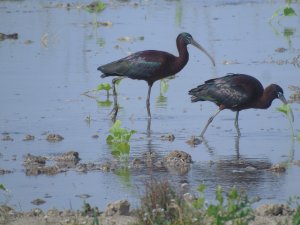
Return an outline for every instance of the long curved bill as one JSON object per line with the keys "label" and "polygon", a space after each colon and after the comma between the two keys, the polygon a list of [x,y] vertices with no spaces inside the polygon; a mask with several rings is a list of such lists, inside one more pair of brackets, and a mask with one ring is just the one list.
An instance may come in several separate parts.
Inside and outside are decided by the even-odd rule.
{"label": "long curved bill", "polygon": [[288,106],[287,114],[288,113],[290,113],[290,115],[293,123],[294,121],[294,117],[293,112],[287,101],[284,96],[285,95],[280,94],[278,97],[284,104]]}
{"label": "long curved bill", "polygon": [[194,40],[192,38],[191,43],[192,45],[199,49],[207,55],[210,59],[213,65],[214,66],[215,66],[215,62],[212,56],[198,43]]}

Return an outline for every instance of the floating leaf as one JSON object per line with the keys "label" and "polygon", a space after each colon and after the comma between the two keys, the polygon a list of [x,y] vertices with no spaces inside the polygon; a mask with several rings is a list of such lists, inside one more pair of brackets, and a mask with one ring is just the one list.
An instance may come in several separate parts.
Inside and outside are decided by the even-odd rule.
{"label": "floating leaf", "polygon": [[91,13],[97,13],[102,11],[106,8],[106,4],[101,1],[96,1],[98,2],[93,2],[90,4],[86,6],[87,11]]}
{"label": "floating leaf", "polygon": [[295,16],[297,15],[292,7],[290,7],[290,4],[287,4],[287,6],[285,8],[281,7],[278,8],[273,14],[270,19],[271,20],[280,16],[280,17],[283,16]]}
{"label": "floating leaf", "polygon": [[293,8],[289,6],[286,6],[283,11],[283,15],[286,16],[296,16],[296,14]]}
{"label": "floating leaf", "polygon": [[7,190],[3,184],[0,184],[0,190],[7,191]]}
{"label": "floating leaf", "polygon": [[104,90],[109,91],[111,89],[111,85],[108,83],[101,83],[103,84],[99,84],[96,89],[98,91]]}

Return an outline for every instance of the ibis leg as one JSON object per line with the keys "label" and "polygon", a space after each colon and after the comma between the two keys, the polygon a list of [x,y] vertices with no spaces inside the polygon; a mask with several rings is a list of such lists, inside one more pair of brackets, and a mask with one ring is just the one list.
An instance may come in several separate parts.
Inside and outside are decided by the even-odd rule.
{"label": "ibis leg", "polygon": [[238,122],[239,112],[239,111],[236,112],[235,123],[235,127],[237,131],[238,136],[240,136],[241,135]]}
{"label": "ibis leg", "polygon": [[150,104],[150,100],[151,90],[153,84],[152,83],[148,83],[148,93],[146,103],[147,110],[148,116],[148,118],[151,118]]}
{"label": "ibis leg", "polygon": [[114,101],[114,103],[112,111],[110,112],[112,120],[115,121],[118,111],[118,107],[117,96],[116,88],[115,86],[117,81],[118,81],[124,78],[125,77],[116,77],[118,78],[114,78],[112,81],[112,86]]}
{"label": "ibis leg", "polygon": [[220,111],[221,113],[221,109],[219,109],[214,115],[209,118],[206,125],[202,131],[200,135],[200,137],[203,137],[205,132],[206,132],[207,129],[209,125],[218,114]]}

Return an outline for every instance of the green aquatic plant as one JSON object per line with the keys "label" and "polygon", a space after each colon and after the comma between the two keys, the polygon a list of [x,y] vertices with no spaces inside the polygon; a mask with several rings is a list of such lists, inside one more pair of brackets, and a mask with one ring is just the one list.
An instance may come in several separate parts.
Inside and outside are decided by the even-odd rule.
{"label": "green aquatic plant", "polygon": [[208,203],[205,198],[205,192],[206,186],[202,183],[198,188],[199,196],[193,200],[193,197],[189,199],[183,196],[173,188],[167,180],[162,181],[150,180],[146,185],[145,196],[141,198],[141,207],[137,211],[141,224],[151,225],[156,224],[163,224],[190,225],[194,224],[201,225],[207,224],[218,225],[230,224],[235,225],[240,225],[249,224],[250,221],[254,219],[252,203],[244,192],[239,192],[236,187],[233,187],[226,195],[220,186],[217,187],[215,194],[215,203]]}
{"label": "green aquatic plant", "polygon": [[289,104],[283,104],[279,107],[277,107],[277,111],[281,112],[287,117],[292,131],[292,135],[293,137],[295,136],[294,129],[292,123],[293,117],[292,119],[293,115],[292,117],[292,112],[291,108]]}
{"label": "green aquatic plant", "polygon": [[2,184],[0,182],[0,190],[7,191],[6,187]]}
{"label": "green aquatic plant", "polygon": [[293,196],[295,197],[290,197],[287,203],[289,207],[293,208],[294,210],[292,217],[292,224],[295,225],[299,225],[300,223],[300,196]]}
{"label": "green aquatic plant", "polygon": [[111,133],[107,136],[106,141],[108,145],[109,145],[112,151],[112,155],[122,160],[123,161],[127,161],[130,151],[130,143],[129,143],[131,136],[137,131],[132,130],[128,130],[124,128],[121,127],[121,122],[120,120],[116,120],[112,127],[110,128],[109,133]]}
{"label": "green aquatic plant", "polygon": [[273,20],[275,18],[280,18],[284,16],[284,17],[295,16],[297,15],[295,11],[291,6],[292,0],[287,0],[287,2],[285,6],[286,7],[279,7],[273,14],[270,19],[271,20]]}
{"label": "green aquatic plant", "polygon": [[102,11],[106,8],[106,4],[101,1],[98,1],[94,2],[86,6],[86,10],[91,13],[97,13]]}
{"label": "green aquatic plant", "polygon": [[252,212],[251,203],[248,199],[247,195],[243,192],[238,192],[237,188],[235,187],[232,188],[227,195],[226,202],[223,197],[224,192],[221,186],[218,186],[215,193],[216,204],[209,204],[206,211],[207,215],[214,221],[210,224],[216,225],[220,225],[224,224],[228,221],[231,221],[231,224],[241,225],[250,223],[248,222],[253,219]]}
{"label": "green aquatic plant", "polygon": [[109,92],[112,88],[110,84],[108,83],[102,83],[100,84],[99,84],[95,90],[98,91],[102,91],[103,90],[107,92],[107,98],[109,96]]}
{"label": "green aquatic plant", "polygon": [[121,122],[120,120],[116,120],[116,121],[110,129],[109,132],[111,133],[108,135],[106,140],[108,144],[119,143],[128,143],[132,135],[133,134],[137,132],[133,130],[128,130],[124,128],[121,127]]}

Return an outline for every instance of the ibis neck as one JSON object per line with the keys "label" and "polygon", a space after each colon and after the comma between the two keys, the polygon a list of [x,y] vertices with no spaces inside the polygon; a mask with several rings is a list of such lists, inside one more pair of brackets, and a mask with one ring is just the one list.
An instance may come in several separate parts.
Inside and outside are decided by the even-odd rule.
{"label": "ibis neck", "polygon": [[186,65],[189,59],[189,54],[187,48],[187,46],[181,42],[177,42],[177,46],[179,54],[179,55],[180,56],[176,57],[176,61],[175,64],[179,72],[185,65]]}
{"label": "ibis neck", "polygon": [[254,108],[262,109],[266,109],[270,107],[272,103],[272,102],[275,98],[268,93],[269,92],[264,91],[263,95],[261,97],[255,104],[253,107]]}

